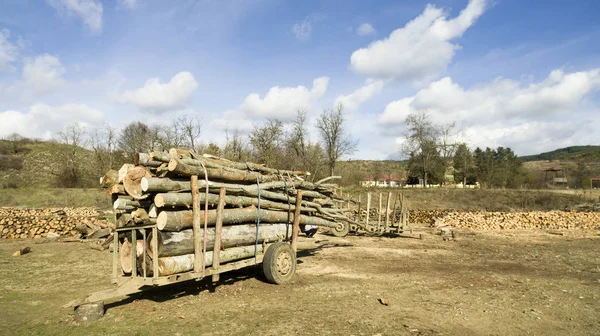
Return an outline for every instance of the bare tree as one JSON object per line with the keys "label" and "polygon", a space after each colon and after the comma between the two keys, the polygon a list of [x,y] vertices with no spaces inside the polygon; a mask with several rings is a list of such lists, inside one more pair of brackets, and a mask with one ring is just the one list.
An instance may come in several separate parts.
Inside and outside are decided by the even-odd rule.
{"label": "bare tree", "polygon": [[201,122],[198,118],[194,117],[187,119],[189,117],[185,116],[178,119],[179,124],[182,126],[182,130],[186,138],[187,143],[192,149],[196,150],[197,142],[201,134],[202,129],[201,126]]}
{"label": "bare tree", "polygon": [[322,112],[317,122],[317,126],[323,142],[323,148],[327,158],[330,174],[333,175],[334,173],[336,162],[345,155],[349,155],[355,152],[358,144],[358,140],[354,139],[345,132],[344,125],[343,104],[339,104],[333,109],[327,109]]}
{"label": "bare tree", "polygon": [[264,125],[254,125],[253,131],[249,134],[249,138],[256,160],[269,166],[282,166],[280,158],[282,157],[282,141],[284,133],[283,130],[283,125],[281,121],[269,119]]}
{"label": "bare tree", "polygon": [[242,138],[240,131],[237,129],[233,130],[231,137],[228,129],[226,129],[226,142],[223,151],[223,156],[229,160],[240,161],[244,161],[249,157],[248,153],[247,146],[245,142]]}
{"label": "bare tree", "polygon": [[458,145],[459,145],[454,137],[454,131],[456,127],[456,122],[450,122],[452,123],[445,124],[439,127],[439,134],[440,138],[439,140],[440,154],[445,161],[449,161],[454,155],[457,149]]}
{"label": "bare tree", "polygon": [[81,185],[83,173],[80,168],[80,160],[79,156],[80,146],[85,146],[85,127],[76,123],[74,123],[69,125],[62,131],[58,133],[59,140],[64,144],[68,145],[68,149],[61,153],[63,165],[61,167],[55,174],[57,175],[57,185],[64,187],[76,187]]}
{"label": "bare tree", "polygon": [[81,146],[85,145],[85,127],[84,127],[77,123],[74,123],[69,125],[62,131],[58,133],[59,140],[63,143],[74,146]]}
{"label": "bare tree", "polygon": [[440,166],[440,155],[437,146],[437,140],[440,135],[440,131],[438,127],[432,123],[427,112],[421,111],[409,115],[405,121],[408,127],[408,131],[405,136],[406,140],[403,145],[401,151],[410,158],[411,170],[420,172],[425,188],[428,184],[428,177],[434,173],[438,173]]}
{"label": "bare tree", "polygon": [[154,142],[157,137],[158,131],[141,122],[137,121],[129,124],[122,130],[118,141],[118,145],[128,158],[133,158],[136,153],[151,150],[154,146]]}
{"label": "bare tree", "polygon": [[89,135],[89,144],[93,151],[94,151],[97,163],[97,167],[99,171],[105,171],[114,168],[117,162],[118,149],[117,129],[106,123],[102,128],[92,130]]}
{"label": "bare tree", "polygon": [[20,152],[22,147],[22,144],[25,138],[19,134],[15,132],[8,135],[5,139],[11,143],[13,153],[16,154]]}

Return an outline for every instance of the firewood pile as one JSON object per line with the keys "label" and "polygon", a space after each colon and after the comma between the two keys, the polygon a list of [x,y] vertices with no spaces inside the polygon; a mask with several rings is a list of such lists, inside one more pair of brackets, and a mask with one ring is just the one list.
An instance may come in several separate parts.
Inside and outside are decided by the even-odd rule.
{"label": "firewood pile", "polygon": [[544,212],[540,211],[533,211],[529,212],[449,212],[445,216],[436,219],[434,226],[439,227],[448,226],[458,228],[463,228],[475,230],[527,229],[550,229],[554,230],[573,229],[600,229],[600,212],[552,211]]}
{"label": "firewood pile", "polygon": [[[334,228],[341,222],[352,222],[345,214],[346,209],[337,209],[335,204],[344,200],[335,194],[336,184],[327,183],[328,178],[314,183],[306,181],[309,172],[272,169],[261,164],[235,162],[207,154],[201,155],[178,149],[172,149],[167,153],[162,152],[142,153],[136,155],[135,165],[126,163],[119,171],[109,171],[100,181],[112,197],[116,218],[117,227],[138,227],[142,225],[155,225],[158,229],[158,250],[154,251],[151,243],[153,238],[151,232],[143,242],[143,237],[136,237],[136,254],[141,261],[145,250],[147,268],[152,275],[152,258],[158,258],[159,275],[167,275],[192,270],[194,263],[194,224],[193,199],[197,198],[200,208],[197,213],[202,228],[200,232],[207,251],[220,250],[220,262],[233,261],[251,257],[262,248],[262,244],[281,240],[291,237],[298,192],[303,195],[299,210],[300,224]],[[132,273],[131,256],[133,252],[131,238],[124,236],[120,238],[121,264],[124,274]],[[222,222],[221,246],[217,246],[215,227],[218,221]],[[213,253],[205,253],[204,266],[212,265]],[[218,210],[221,201],[223,211]]]}
{"label": "firewood pile", "polygon": [[[448,212],[448,210],[410,210],[410,222],[422,225],[432,225],[435,223],[436,219],[445,216]],[[351,218],[356,221],[366,222],[367,213],[366,209],[360,209],[360,217],[358,214],[358,209],[353,209],[352,211]],[[395,223],[401,222],[402,217],[401,209],[398,207],[395,212],[392,207],[389,211],[390,217],[393,221]],[[369,211],[369,217],[371,221],[379,219],[379,208],[371,208]],[[386,215],[385,209],[383,209],[381,215],[384,219]]]}
{"label": "firewood pile", "polygon": [[43,238],[51,234],[56,234],[62,236],[86,237],[104,229],[109,229],[109,223],[100,218],[101,214],[94,208],[51,208],[37,209],[15,208],[0,208],[0,238],[16,239],[17,238]]}
{"label": "firewood pile", "polygon": [[410,222],[415,223],[421,225],[432,225],[437,222],[435,221],[439,218],[446,216],[450,212],[447,210],[442,210],[438,209],[432,210],[422,210],[410,209]]}

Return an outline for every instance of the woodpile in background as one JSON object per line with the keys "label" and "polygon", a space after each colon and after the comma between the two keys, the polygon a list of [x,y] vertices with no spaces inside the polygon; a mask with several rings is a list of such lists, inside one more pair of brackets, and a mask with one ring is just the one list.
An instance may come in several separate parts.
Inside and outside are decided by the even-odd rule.
{"label": "woodpile in background", "polygon": [[61,236],[84,237],[94,235],[98,238],[109,234],[104,235],[104,231],[110,231],[110,223],[100,217],[101,215],[96,209],[90,208],[52,208],[36,209],[14,208],[0,208],[0,238],[7,238],[11,239],[20,238],[43,238],[51,234],[57,234]]}
{"label": "woodpile in background", "polygon": [[[152,247],[152,234],[148,234],[145,241],[139,229],[135,249],[139,261],[138,266],[146,264],[148,272],[153,273],[151,260],[158,257],[159,275],[166,275],[192,270],[195,261],[194,218],[195,212],[203,228],[199,231],[206,248],[204,265],[212,264],[213,250],[218,250],[221,263],[251,257],[262,249],[262,244],[283,240],[291,236],[292,224],[295,217],[299,217],[300,224],[334,228],[339,227],[340,223],[353,223],[344,213],[348,210],[336,208],[336,202],[346,202],[334,193],[337,186],[328,182],[329,178],[314,183],[306,181],[310,174],[306,172],[274,169],[261,164],[236,162],[209,155],[198,155],[183,150],[173,149],[168,152],[138,153],[135,164],[126,164],[118,171],[109,171],[100,181],[112,198],[117,227],[138,227],[144,225],[157,225],[157,252]],[[122,234],[119,238],[122,271],[126,274],[134,272],[131,257],[133,251],[131,234]],[[217,230],[221,230],[221,241],[216,240]],[[194,204],[200,204],[200,209],[192,211]]]}
{"label": "woodpile in background", "polygon": [[463,228],[475,230],[529,229],[551,229],[555,230],[572,229],[600,229],[600,212],[549,211],[548,212],[536,211],[529,212],[450,212],[443,216],[435,220],[434,226],[439,227],[449,226],[455,228]]}

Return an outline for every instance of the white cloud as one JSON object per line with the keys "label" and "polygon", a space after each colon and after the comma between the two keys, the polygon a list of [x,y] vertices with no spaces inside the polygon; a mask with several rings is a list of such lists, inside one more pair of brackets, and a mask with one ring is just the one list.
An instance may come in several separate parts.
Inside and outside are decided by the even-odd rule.
{"label": "white cloud", "polygon": [[308,17],[307,17],[300,23],[295,23],[292,28],[291,30],[294,34],[298,40],[306,40],[310,38],[312,31],[312,20]]}
{"label": "white cloud", "polygon": [[142,109],[158,112],[162,112],[172,109],[177,109],[183,107],[189,102],[191,95],[196,89],[198,85],[193,75],[189,72],[179,72],[167,83],[161,83],[159,78],[152,78],[146,81],[143,87],[134,90],[126,91],[121,94],[117,94],[113,96],[117,101],[124,103],[131,103]]}
{"label": "white cloud", "polygon": [[248,119],[244,114],[238,111],[234,110],[225,111],[222,118],[216,118],[211,121],[211,126],[218,129],[232,131],[238,131],[242,133],[249,133],[253,129],[253,125],[252,121]]}
{"label": "white cloud", "polygon": [[101,33],[103,22],[102,23],[103,7],[101,2],[92,0],[48,0],[46,1],[61,14],[74,15],[78,16],[89,29],[93,33]]}
{"label": "white cloud", "polygon": [[32,91],[34,95],[41,95],[54,91],[65,83],[61,76],[65,73],[65,69],[58,57],[46,54],[37,57],[33,60],[30,59],[26,60],[23,69],[23,79],[28,87],[28,90]]}
{"label": "white cloud", "polygon": [[410,114],[419,111],[427,111],[433,121],[439,124],[453,122],[457,122],[464,133],[475,145],[484,146],[511,145],[523,147],[529,141],[538,145],[545,139],[570,139],[575,129],[572,120],[583,121],[591,108],[588,103],[587,97],[600,90],[600,69],[568,73],[561,70],[554,70],[541,82],[525,83],[513,80],[500,78],[490,82],[466,89],[455,83],[448,77],[441,79],[418,91],[414,96],[405,98],[389,103],[378,119],[379,124],[388,129],[394,130],[403,126],[405,118]]}
{"label": "white cloud", "polygon": [[7,29],[2,29],[0,32],[0,71],[13,71],[16,69],[12,65],[17,59],[19,55],[19,48],[18,44],[13,43],[9,41],[10,37],[10,31]]}
{"label": "white cloud", "polygon": [[324,95],[327,89],[329,81],[329,77],[321,77],[315,79],[311,90],[306,87],[301,85],[296,87],[272,87],[262,99],[258,93],[253,93],[247,96],[239,109],[244,112],[250,117],[255,118],[276,118],[282,120],[286,120],[293,119],[296,115],[297,110],[310,107],[313,103]]}
{"label": "white cloud", "polygon": [[380,80],[367,80],[365,85],[348,95],[342,95],[338,96],[334,102],[334,106],[335,106],[341,103],[347,111],[353,111],[357,110],[360,105],[371,98],[382,90],[384,86],[384,81]]}
{"label": "white cloud", "polygon": [[68,124],[77,123],[85,127],[89,127],[96,126],[102,123],[104,116],[103,112],[92,108],[84,104],[69,104],[53,107],[43,104],[34,104],[27,113],[16,111],[10,111],[0,112],[0,138],[15,132],[23,136],[34,138],[51,139]]}
{"label": "white cloud", "polygon": [[459,46],[450,41],[461,36],[476,20],[485,11],[486,0],[470,0],[466,8],[462,10],[456,18],[448,20],[445,11],[428,4],[424,12],[401,28],[392,32],[388,38],[371,43],[368,47],[357,50],[351,55],[351,68],[356,72],[366,76],[385,79],[394,79],[402,81],[423,82],[434,78],[444,71],[452,59]]}
{"label": "white cloud", "polygon": [[135,8],[137,4],[137,0],[118,0],[119,4],[122,6],[126,7],[130,9],[134,9]]}
{"label": "white cloud", "polygon": [[361,36],[365,36],[374,35],[376,32],[375,28],[370,24],[368,23],[364,23],[359,25],[356,31],[357,35]]}
{"label": "white cloud", "polygon": [[29,58],[25,59],[22,74],[22,79],[0,91],[0,96],[4,99],[11,100],[15,99],[25,101],[54,92],[65,85],[65,81],[62,77],[66,70],[58,57],[48,54],[44,54],[32,59]]}
{"label": "white cloud", "polygon": [[211,124],[214,128],[233,131],[236,130],[246,134],[253,129],[253,120],[269,118],[277,119],[285,122],[293,120],[296,116],[298,110],[306,109],[310,108],[313,104],[325,94],[328,87],[329,77],[320,77],[313,80],[313,85],[311,89],[301,85],[294,87],[281,87],[277,86],[270,88],[262,99],[258,93],[253,93],[247,96],[239,108],[225,111],[222,118],[214,118]]}

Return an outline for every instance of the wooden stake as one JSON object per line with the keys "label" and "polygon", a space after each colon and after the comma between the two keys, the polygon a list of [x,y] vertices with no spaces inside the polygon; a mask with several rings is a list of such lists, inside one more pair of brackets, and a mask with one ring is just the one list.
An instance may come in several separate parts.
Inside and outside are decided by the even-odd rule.
{"label": "wooden stake", "polygon": [[385,228],[386,232],[388,228],[390,220],[390,209],[392,193],[390,192],[388,192],[387,202],[386,209]]}
{"label": "wooden stake", "polygon": [[368,192],[367,197],[366,220],[366,222],[365,227],[368,229],[370,213],[371,199],[371,192]]}
{"label": "wooden stake", "polygon": [[298,189],[297,194],[296,205],[294,215],[294,219],[292,233],[291,245],[295,252],[297,249],[297,239],[299,232],[300,218],[302,201],[303,191]]}
{"label": "wooden stake", "polygon": [[394,226],[396,219],[397,206],[397,202],[400,194],[396,193],[396,197],[394,199],[393,211],[392,212],[391,226]]}
{"label": "wooden stake", "polygon": [[379,203],[378,218],[377,231],[381,230],[380,229],[381,224],[382,220],[382,194],[380,191],[379,196]]}
{"label": "wooden stake", "polygon": [[358,209],[357,213],[356,222],[360,222],[361,220],[361,194],[359,194],[358,197]]}
{"label": "wooden stake", "polygon": [[[220,255],[222,235],[223,217],[223,213],[225,202],[226,188],[220,188],[219,198],[219,202],[217,210],[217,217],[215,227],[215,240],[214,244],[213,253],[212,267],[215,272],[218,272],[220,264]],[[215,282],[219,280],[219,273],[212,274],[212,281]]]}
{"label": "wooden stake", "polygon": [[[191,178],[192,209],[193,213],[193,221],[194,243],[194,272],[200,272],[202,268],[202,262],[204,259],[202,255],[202,243],[200,237],[202,236],[200,232],[200,205],[198,183],[198,175],[192,175]],[[156,275],[159,272],[155,272]]]}

